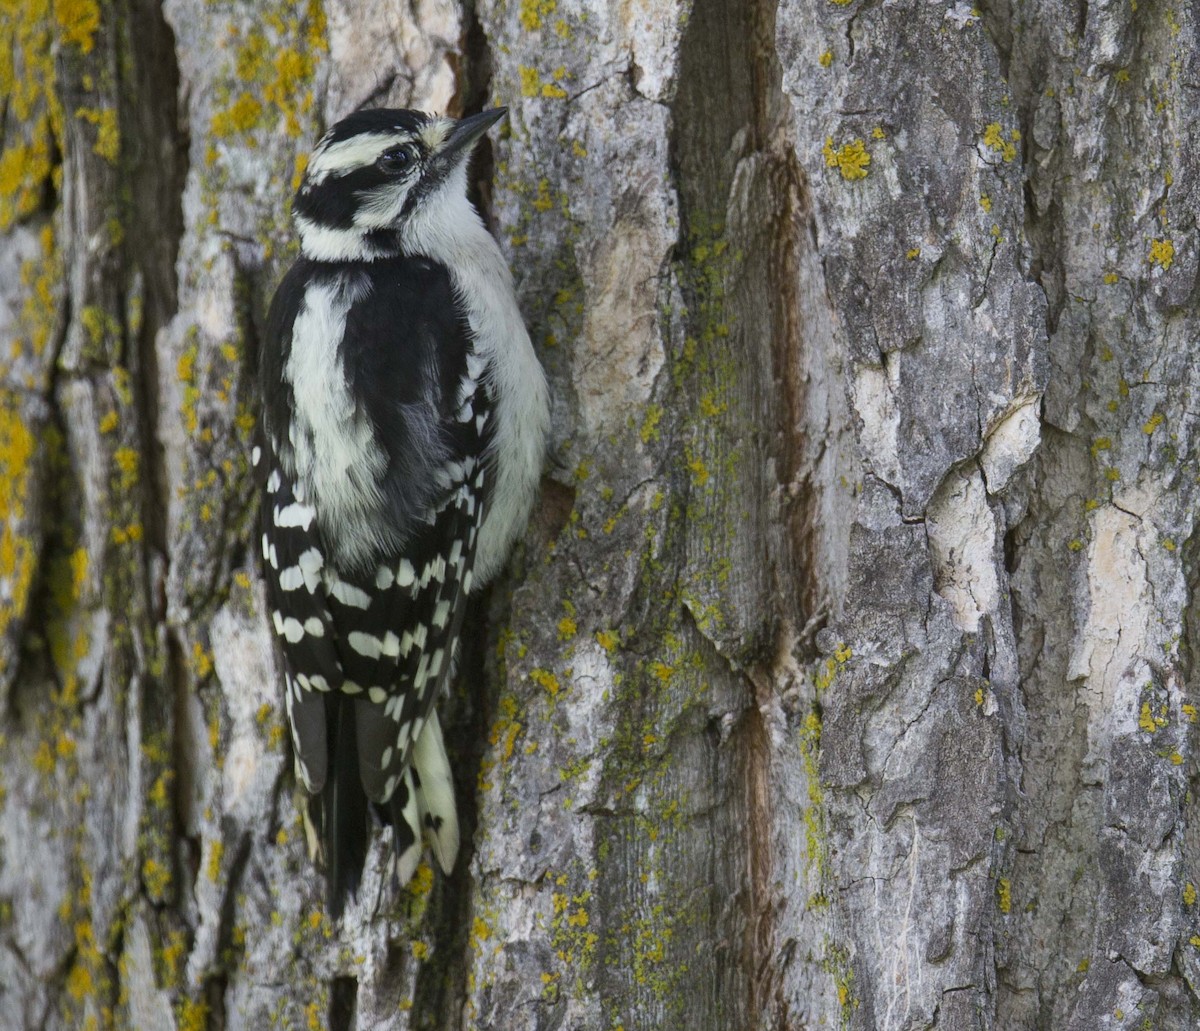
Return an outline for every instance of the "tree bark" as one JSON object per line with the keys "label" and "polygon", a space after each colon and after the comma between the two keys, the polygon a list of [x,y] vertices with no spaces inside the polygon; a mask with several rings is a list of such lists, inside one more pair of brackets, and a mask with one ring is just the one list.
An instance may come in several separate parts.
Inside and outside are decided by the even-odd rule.
{"label": "tree bark", "polygon": [[[36,0],[7,6],[0,38],[0,1027],[19,1029],[393,1029],[1194,1028],[1200,1021],[1195,695],[1197,222],[1197,12],[1177,2],[986,4],[864,0],[430,1]],[[450,878],[424,868],[399,895],[380,883],[386,836],[373,842],[364,892],[339,926],[329,923],[292,766],[259,569],[249,460],[259,333],[272,289],[297,251],[287,212],[305,155],[325,126],[362,104],[464,112],[497,104],[511,112],[476,164],[478,202],[506,251],[553,396],[553,441],[539,506],[507,576],[476,604],[461,681],[443,704],[464,827],[464,855]]]}

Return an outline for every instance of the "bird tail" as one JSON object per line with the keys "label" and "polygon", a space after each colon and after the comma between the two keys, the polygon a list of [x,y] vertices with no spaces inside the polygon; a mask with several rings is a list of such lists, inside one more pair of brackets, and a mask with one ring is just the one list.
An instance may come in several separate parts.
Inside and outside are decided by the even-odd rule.
{"label": "bird tail", "polygon": [[439,865],[447,875],[452,871],[459,847],[459,833],[453,782],[438,718],[435,710],[430,715],[414,742],[411,762],[388,805],[394,832],[395,851],[392,860],[392,873],[400,886],[407,884],[415,872],[427,840]]}
{"label": "bird tail", "polygon": [[[381,808],[394,827],[395,849],[391,864],[393,875],[401,886],[409,882],[418,866],[426,839],[441,869],[448,875],[454,867],[460,843],[454,784],[436,710],[428,718],[414,744],[411,762],[390,800]],[[336,692],[328,695],[331,767],[322,791],[325,854],[328,871],[328,906],[332,920],[340,918],[348,899],[356,895],[362,879],[369,837],[368,802],[360,777],[353,700]]]}
{"label": "bird tail", "polygon": [[449,875],[454,867],[460,844],[460,834],[456,808],[454,784],[437,713],[433,711],[414,744],[413,765],[420,821],[435,857],[444,873]]}
{"label": "bird tail", "polygon": [[327,697],[331,768],[322,789],[322,803],[327,871],[328,907],[332,919],[336,921],[343,912],[347,899],[356,895],[361,882],[367,849],[369,832],[367,798],[360,779],[353,701],[339,692],[331,692]]}

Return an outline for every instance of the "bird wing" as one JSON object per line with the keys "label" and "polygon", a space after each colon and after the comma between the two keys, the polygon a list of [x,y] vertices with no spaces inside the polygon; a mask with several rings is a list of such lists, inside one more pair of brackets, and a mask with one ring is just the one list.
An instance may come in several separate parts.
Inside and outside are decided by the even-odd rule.
{"label": "bird wing", "polygon": [[[402,784],[417,740],[451,672],[471,584],[471,569],[492,475],[485,458],[493,430],[491,388],[444,268],[417,258],[399,274],[372,271],[371,290],[348,314],[341,348],[345,370],[388,457],[383,483],[391,539],[402,541],[398,548],[383,548],[364,568],[340,569],[332,559],[339,527],[322,523],[319,511],[298,493],[267,441],[258,467],[264,491],[264,562],[275,627],[285,659],[288,712],[299,769],[309,791],[320,791],[332,762],[346,763],[344,732],[331,733],[332,716],[318,695],[326,689],[353,697],[356,761],[363,788],[372,802],[387,803]],[[374,346],[390,321],[390,332],[407,334],[404,349]],[[416,454],[438,459],[435,467],[417,465]],[[414,439],[433,435],[432,446],[412,448]]]}
{"label": "bird wing", "polygon": [[[365,689],[355,702],[359,768],[364,788],[373,802],[387,802],[401,785],[416,742],[452,671],[470,587],[477,537],[490,491],[492,471],[485,462],[494,429],[490,384],[464,312],[445,268],[422,258],[405,259],[401,275],[372,269],[372,289],[348,315],[343,350],[346,373],[388,455],[382,485],[396,536],[405,540],[357,585],[374,599],[366,610],[348,611],[334,587],[330,607],[339,629],[342,659],[348,678]],[[372,342],[402,333],[405,346],[381,349]],[[422,448],[407,446],[422,435]]]}
{"label": "bird wing", "polygon": [[263,491],[261,548],[272,622],[282,648],[285,677],[285,705],[292,734],[298,771],[308,791],[320,792],[327,778],[329,750],[326,728],[326,708],[320,694],[341,689],[344,678],[330,611],[321,576],[325,558],[315,525],[315,509],[297,500],[290,480],[286,478],[270,446],[265,441],[254,449],[255,465]]}

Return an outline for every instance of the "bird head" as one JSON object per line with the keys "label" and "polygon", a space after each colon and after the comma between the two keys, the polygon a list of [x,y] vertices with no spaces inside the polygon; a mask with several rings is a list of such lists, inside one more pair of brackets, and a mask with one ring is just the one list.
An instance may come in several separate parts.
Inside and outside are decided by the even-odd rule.
{"label": "bird head", "polygon": [[332,127],[313,150],[294,201],[293,212],[304,256],[317,261],[355,261],[404,253],[408,229],[429,224],[451,226],[465,219],[478,222],[466,196],[466,168],[475,144],[490,127],[506,114],[506,108],[497,108],[458,120],[408,110],[378,109],[355,112]]}

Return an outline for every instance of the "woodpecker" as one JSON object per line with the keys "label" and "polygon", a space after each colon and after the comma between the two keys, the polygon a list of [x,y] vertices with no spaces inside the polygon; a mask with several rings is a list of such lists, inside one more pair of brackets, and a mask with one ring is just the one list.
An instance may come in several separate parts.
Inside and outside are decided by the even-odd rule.
{"label": "woodpecker", "polygon": [[261,490],[262,550],[273,626],[282,647],[286,704],[298,777],[308,792],[319,796],[330,911],[336,920],[360,885],[373,812],[394,828],[393,874],[401,885],[411,879],[427,841],[442,870],[451,872],[460,845],[453,781],[435,705],[454,672],[468,595],[496,575],[523,529],[537,492],[549,419],[546,381],[524,325],[505,258],[466,196],[468,162],[477,142],[507,111],[501,107],[458,120],[406,110],[362,110],[333,125],[312,151],[292,207],[301,255],[283,279],[270,306],[261,353],[262,435],[252,454]]}

